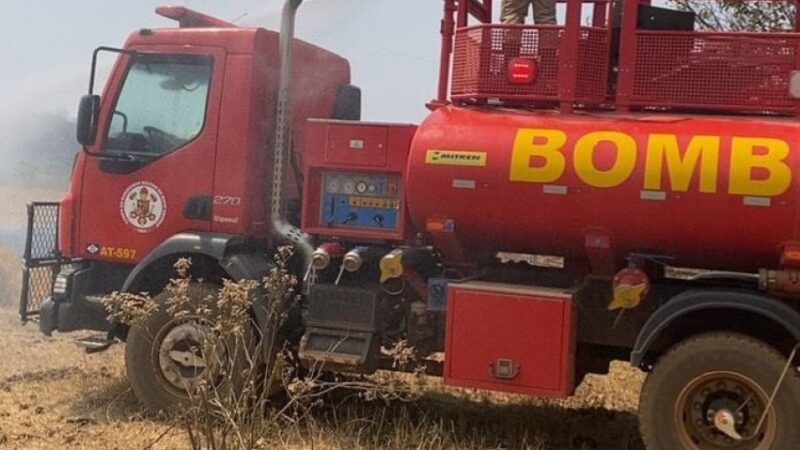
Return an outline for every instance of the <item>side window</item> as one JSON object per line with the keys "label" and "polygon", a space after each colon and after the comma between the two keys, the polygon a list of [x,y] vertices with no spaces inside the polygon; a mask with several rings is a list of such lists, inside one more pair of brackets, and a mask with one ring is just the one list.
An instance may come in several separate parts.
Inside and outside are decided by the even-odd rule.
{"label": "side window", "polygon": [[141,153],[152,155],[161,155],[175,150],[196,137],[204,126],[212,66],[211,57],[179,55],[173,56],[157,55],[136,56],[129,67],[128,72],[118,97],[109,129],[106,150],[114,152]]}

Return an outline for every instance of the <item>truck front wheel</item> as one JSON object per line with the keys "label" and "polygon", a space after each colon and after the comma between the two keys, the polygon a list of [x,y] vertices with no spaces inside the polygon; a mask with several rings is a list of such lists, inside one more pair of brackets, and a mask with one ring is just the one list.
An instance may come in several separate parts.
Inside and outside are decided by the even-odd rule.
{"label": "truck front wheel", "polygon": [[770,398],[786,367],[787,359],[771,347],[755,339],[740,334],[715,332],[692,337],[678,345],[664,355],[647,378],[642,391],[639,410],[640,428],[644,442],[649,450],[759,450],[800,448],[800,427],[795,426],[800,413],[800,379],[795,368],[791,367],[774,400],[770,405]]}
{"label": "truck front wheel", "polygon": [[[174,412],[190,404],[190,396],[203,386],[212,386],[216,388],[237,388],[233,374],[239,373],[247,358],[239,356],[244,352],[230,349],[231,345],[213,331],[212,326],[207,320],[189,315],[170,315],[167,310],[168,292],[164,291],[154,298],[159,307],[143,324],[131,328],[126,344],[126,361],[127,373],[133,389],[140,402],[150,411]],[[206,283],[194,283],[189,286],[188,296],[193,303],[218,292],[219,286]],[[225,364],[237,366],[225,369]]]}

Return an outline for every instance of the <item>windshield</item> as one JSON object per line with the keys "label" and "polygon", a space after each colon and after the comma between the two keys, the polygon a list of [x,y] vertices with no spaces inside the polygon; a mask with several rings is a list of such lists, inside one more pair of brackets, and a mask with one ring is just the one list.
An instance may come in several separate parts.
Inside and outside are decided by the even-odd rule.
{"label": "windshield", "polygon": [[157,56],[136,56],[129,69],[115,107],[109,130],[106,150],[112,151],[161,155],[176,149],[196,137],[203,128],[211,74],[211,58],[203,56]]}

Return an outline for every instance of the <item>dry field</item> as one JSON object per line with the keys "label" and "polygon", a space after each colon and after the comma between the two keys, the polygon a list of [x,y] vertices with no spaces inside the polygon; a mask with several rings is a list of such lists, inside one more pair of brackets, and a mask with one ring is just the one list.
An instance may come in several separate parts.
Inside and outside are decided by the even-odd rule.
{"label": "dry field", "polygon": [[[331,398],[310,417],[271,436],[267,448],[286,449],[326,448],[347,449],[575,449],[641,450],[634,413],[642,375],[619,363],[608,377],[592,377],[581,386],[576,397],[565,402],[545,402],[516,397],[442,388],[433,382],[429,393],[416,403],[398,403],[367,402],[345,395]],[[72,343],[72,336],[45,337],[39,334],[34,323],[20,328],[12,306],[16,293],[17,258],[0,252],[0,293],[13,298],[0,313],[0,449],[175,449],[188,448],[181,428],[169,421],[149,417],[142,413],[124,376],[123,348],[118,346],[100,355],[86,355]]]}
{"label": "dry field", "polygon": [[55,201],[61,196],[61,192],[48,189],[22,188],[0,184],[0,212],[0,228],[9,227],[20,227],[25,224],[26,216],[26,204],[32,201]]}

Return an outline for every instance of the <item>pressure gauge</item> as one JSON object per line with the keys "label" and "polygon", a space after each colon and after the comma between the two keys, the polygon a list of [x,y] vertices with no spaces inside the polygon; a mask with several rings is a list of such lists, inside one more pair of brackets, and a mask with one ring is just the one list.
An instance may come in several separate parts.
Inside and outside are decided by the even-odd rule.
{"label": "pressure gauge", "polygon": [[362,181],[356,185],[356,191],[361,194],[364,194],[367,190],[368,188],[366,183]]}
{"label": "pressure gauge", "polygon": [[334,193],[334,194],[339,192],[341,187],[341,183],[339,179],[337,178],[331,178],[328,183],[327,186],[327,192],[330,193]]}
{"label": "pressure gauge", "polygon": [[372,194],[376,194],[375,193],[377,189],[375,185],[374,184],[370,184],[367,189],[368,193]]}
{"label": "pressure gauge", "polygon": [[355,184],[354,180],[350,179],[348,179],[344,181],[342,188],[342,192],[346,194],[350,194],[354,193],[355,189]]}

